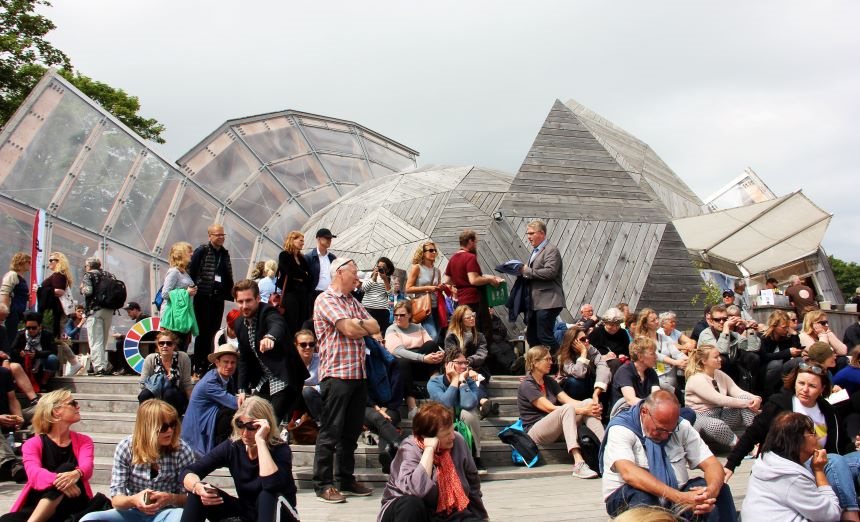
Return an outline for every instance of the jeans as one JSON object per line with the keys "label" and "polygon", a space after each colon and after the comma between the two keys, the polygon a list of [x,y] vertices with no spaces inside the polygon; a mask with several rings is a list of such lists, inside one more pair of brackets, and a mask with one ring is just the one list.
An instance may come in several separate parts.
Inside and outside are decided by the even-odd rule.
{"label": "jeans", "polygon": [[592,397],[594,390],[594,386],[595,378],[587,376],[585,379],[579,379],[568,375],[562,383],[563,390],[571,397],[578,400],[584,400]]}
{"label": "jeans", "polygon": [[554,335],[556,320],[562,308],[550,308],[552,309],[534,310],[527,325],[526,337],[530,346],[546,345],[553,354],[558,350],[559,346]]}
{"label": "jeans", "polygon": [[147,515],[135,509],[121,510],[113,509],[105,511],[90,513],[81,518],[80,522],[180,522],[183,512],[183,508],[169,508],[160,511],[154,515]]}
{"label": "jeans", "polygon": [[47,372],[56,373],[59,368],[59,360],[57,356],[53,354],[51,354],[43,360],[42,365],[42,370]]}
{"label": "jeans", "polygon": [[[668,507],[661,503],[663,499],[649,493],[634,488],[628,485],[624,485],[612,493],[605,501],[607,513],[611,516],[615,517],[630,508],[641,505],[650,506],[659,506]],[[736,522],[737,514],[732,495],[728,484],[724,484],[719,492],[714,509],[708,514],[705,520],[716,522]],[[687,491],[696,486],[706,486],[705,478],[695,478],[688,481],[680,490]],[[692,519],[693,515],[692,511],[686,511],[680,515],[687,520]]]}
{"label": "jeans", "polygon": [[87,318],[86,323],[87,333],[92,365],[95,372],[107,370],[106,344],[108,341],[108,336],[111,326],[114,311],[109,309],[100,309],[92,312]]}
{"label": "jeans", "polygon": [[323,401],[320,392],[316,387],[310,386],[305,386],[302,391],[302,398],[307,412],[311,418],[318,422],[322,414],[323,408]]}
{"label": "jeans", "polygon": [[[825,473],[832,488],[838,497],[841,508],[848,511],[860,511],[860,507],[858,507],[857,494],[855,484],[859,473],[860,475],[860,451],[856,451],[846,455],[842,455],[827,453],[828,461],[825,467]],[[806,462],[806,468],[811,469],[809,460]]]}
{"label": "jeans", "polygon": [[224,502],[220,505],[204,506],[199,496],[194,494],[189,494],[180,519],[184,522],[196,522],[206,520],[219,521],[226,518],[238,517],[242,520],[251,520],[263,522],[274,522],[277,517],[277,509],[278,497],[265,489],[258,493],[256,500],[256,513],[243,513],[238,499],[224,492],[219,493]]}
{"label": "jeans", "polygon": [[313,480],[316,492],[320,493],[334,484],[334,456],[337,449],[338,472],[341,488],[352,485],[355,481],[354,473],[355,465],[354,453],[357,446],[357,439],[362,429],[367,398],[367,387],[366,380],[348,380],[336,378],[325,378],[320,385],[324,408],[319,421],[320,429],[316,445]]}

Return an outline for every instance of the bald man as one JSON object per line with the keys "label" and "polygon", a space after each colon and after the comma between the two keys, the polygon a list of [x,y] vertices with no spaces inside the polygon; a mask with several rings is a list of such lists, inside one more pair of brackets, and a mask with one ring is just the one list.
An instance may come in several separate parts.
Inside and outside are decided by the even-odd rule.
{"label": "bald man", "polygon": [[[680,407],[675,395],[664,390],[658,390],[632,408],[613,417],[608,426],[600,452],[603,493],[607,511],[613,517],[632,507],[643,505],[688,509],[682,516],[702,515],[705,520],[722,521],[737,521],[736,511],[730,489],[724,482],[722,466],[690,424],[680,417]],[[704,473],[704,478],[689,479],[688,468],[700,468]]]}

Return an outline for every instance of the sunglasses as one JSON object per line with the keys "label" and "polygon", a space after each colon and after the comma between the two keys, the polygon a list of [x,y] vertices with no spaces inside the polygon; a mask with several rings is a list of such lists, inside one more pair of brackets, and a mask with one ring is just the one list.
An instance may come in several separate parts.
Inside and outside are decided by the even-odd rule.
{"label": "sunglasses", "polygon": [[172,341],[158,341],[157,344],[160,347],[166,347],[173,346],[176,344]]}
{"label": "sunglasses", "polygon": [[584,336],[576,339],[578,342],[587,344],[590,342],[588,338],[589,337]]}
{"label": "sunglasses", "polygon": [[828,326],[829,325],[829,321],[825,320],[820,320],[822,321],[817,321],[817,324],[824,326]]}
{"label": "sunglasses", "polygon": [[302,348],[313,348],[316,346],[316,342],[297,342],[298,346]]}
{"label": "sunglasses", "polygon": [[437,252],[437,249],[425,249],[424,252],[435,253]]}
{"label": "sunglasses", "polygon": [[726,320],[727,322],[728,317],[724,317],[716,318],[712,317],[712,320],[715,322],[720,323],[724,323]]}
{"label": "sunglasses", "polygon": [[824,376],[825,370],[821,367],[816,365],[812,365],[804,362],[805,363],[800,363],[798,367],[802,371],[809,372],[819,376]]}
{"label": "sunglasses", "polygon": [[39,329],[39,326],[37,325],[35,326],[25,326],[25,329],[29,331],[34,331]]}
{"label": "sunglasses", "polygon": [[79,404],[77,400],[74,399],[70,401],[69,402],[56,405],[54,406],[57,407],[70,406],[73,408],[78,408]]}
{"label": "sunglasses", "polygon": [[177,425],[177,422],[178,421],[174,420],[170,422],[165,422],[161,424],[161,426],[159,430],[159,433],[165,433],[169,430],[175,429]]}
{"label": "sunglasses", "polygon": [[58,262],[59,260],[60,259],[51,258],[53,259],[49,259],[49,263]]}
{"label": "sunglasses", "polygon": [[395,312],[394,317],[406,317],[409,315],[405,313],[396,313]]}
{"label": "sunglasses", "polygon": [[244,422],[240,419],[236,419],[235,424],[238,430],[256,431],[260,427],[253,420],[251,421]]}

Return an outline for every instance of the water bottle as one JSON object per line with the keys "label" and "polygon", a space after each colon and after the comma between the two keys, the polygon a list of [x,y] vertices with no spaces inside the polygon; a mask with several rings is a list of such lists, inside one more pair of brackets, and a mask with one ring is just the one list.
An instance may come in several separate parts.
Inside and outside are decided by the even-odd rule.
{"label": "water bottle", "polygon": [[11,449],[14,450],[15,446],[15,440],[14,431],[10,431],[7,435],[7,441]]}

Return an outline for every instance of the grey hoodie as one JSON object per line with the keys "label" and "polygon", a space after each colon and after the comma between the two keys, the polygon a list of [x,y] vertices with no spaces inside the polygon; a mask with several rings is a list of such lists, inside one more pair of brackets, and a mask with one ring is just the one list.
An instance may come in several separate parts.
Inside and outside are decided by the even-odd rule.
{"label": "grey hoodie", "polygon": [[840,521],[841,511],[838,499],[830,486],[817,487],[813,473],[802,465],[784,458],[772,452],[767,452],[754,463],[748,483],[746,496],[742,508],[742,520],[757,521],[803,522],[808,520],[817,522]]}

